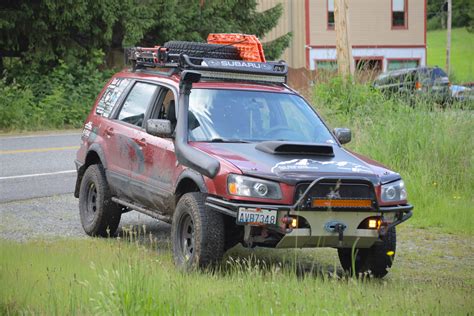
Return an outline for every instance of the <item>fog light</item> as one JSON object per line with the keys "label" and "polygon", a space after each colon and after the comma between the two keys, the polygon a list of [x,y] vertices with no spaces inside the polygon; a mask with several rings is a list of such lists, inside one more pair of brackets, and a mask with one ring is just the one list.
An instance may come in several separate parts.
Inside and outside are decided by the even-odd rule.
{"label": "fog light", "polygon": [[368,224],[368,228],[371,229],[379,229],[381,227],[382,221],[379,219],[369,219]]}
{"label": "fog light", "polygon": [[369,221],[369,225],[368,223],[369,228],[375,229],[377,226],[377,220],[373,219],[372,219],[370,220]]}
{"label": "fog light", "polygon": [[293,218],[291,222],[291,227],[293,228],[297,228],[298,225],[297,218]]}

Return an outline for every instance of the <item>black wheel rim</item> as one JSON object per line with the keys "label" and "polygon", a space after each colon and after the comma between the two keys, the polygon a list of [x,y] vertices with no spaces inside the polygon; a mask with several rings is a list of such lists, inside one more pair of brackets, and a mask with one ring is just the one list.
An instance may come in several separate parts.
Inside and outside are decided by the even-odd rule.
{"label": "black wheel rim", "polygon": [[97,190],[95,184],[93,182],[89,184],[87,193],[86,210],[86,218],[89,223],[93,222],[94,219],[96,215],[97,209]]}
{"label": "black wheel rim", "polygon": [[179,243],[181,252],[185,261],[189,261],[192,257],[194,253],[195,239],[194,228],[194,224],[192,219],[189,214],[184,214],[181,218],[179,225],[178,234]]}

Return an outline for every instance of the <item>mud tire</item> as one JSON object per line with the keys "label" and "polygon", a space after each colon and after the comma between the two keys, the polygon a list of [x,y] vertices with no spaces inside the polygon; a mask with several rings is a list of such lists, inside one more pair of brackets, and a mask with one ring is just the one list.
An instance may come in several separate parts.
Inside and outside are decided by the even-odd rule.
{"label": "mud tire", "polygon": [[115,234],[121,218],[121,207],[112,201],[110,192],[106,178],[104,168],[99,163],[88,167],[83,176],[80,187],[79,198],[79,207],[81,223],[86,234],[93,236],[109,237]]}
{"label": "mud tire", "polygon": [[194,192],[184,194],[180,199],[177,205],[173,218],[171,234],[174,262],[177,267],[184,270],[190,270],[196,268],[204,268],[212,266],[221,261],[224,253],[224,242],[225,240],[223,215],[212,210],[208,210],[205,206],[203,194]]}
{"label": "mud tire", "polygon": [[179,54],[183,53],[191,57],[202,57],[222,59],[226,59],[241,60],[240,55],[237,49],[233,46],[222,45],[216,44],[211,44],[195,42],[177,41],[169,41],[164,44],[164,48],[165,47],[169,49],[169,53],[174,54]]}
{"label": "mud tire", "polygon": [[237,225],[236,225],[235,221],[237,220],[233,217],[229,216],[223,216],[224,220],[225,233],[225,237],[224,250],[225,252],[242,242],[244,234],[244,231],[243,226]]}
{"label": "mud tire", "polygon": [[[395,255],[390,256],[386,255],[388,251],[396,252],[396,230],[393,226],[382,239],[382,243],[378,243],[367,249],[359,248],[355,250],[355,271],[357,276],[361,274],[369,273],[371,275],[377,278],[383,278],[388,272],[388,270],[392,265]],[[352,248],[343,248],[338,249],[338,253],[341,265],[345,271],[352,275],[353,275],[352,260]]]}

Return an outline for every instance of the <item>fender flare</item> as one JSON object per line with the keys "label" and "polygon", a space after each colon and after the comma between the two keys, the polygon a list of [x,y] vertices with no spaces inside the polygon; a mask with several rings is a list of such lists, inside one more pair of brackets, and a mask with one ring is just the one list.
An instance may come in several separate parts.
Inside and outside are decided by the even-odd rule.
{"label": "fender flare", "polygon": [[201,193],[206,193],[208,192],[207,187],[205,183],[204,177],[200,174],[192,169],[187,168],[189,169],[186,169],[181,173],[177,179],[174,191],[174,192],[176,196],[177,190],[182,181],[188,179],[192,180],[198,187]]}
{"label": "fender flare", "polygon": [[90,146],[86,156],[90,154],[89,153],[93,151],[94,152],[98,155],[101,162],[105,170],[106,168],[107,170],[107,162],[105,158],[104,150],[102,148],[100,144],[96,143],[95,143]]}
{"label": "fender flare", "polygon": [[89,147],[89,148],[85,157],[83,164],[79,166],[80,162],[76,161],[76,165],[78,165],[77,172],[77,177],[75,186],[74,195],[77,199],[79,196],[80,187],[82,180],[83,176],[89,164],[87,164],[87,158],[90,153],[93,152],[98,156],[101,163],[105,170],[107,169],[107,163],[105,159],[105,155],[103,150],[101,146],[99,144],[95,143]]}

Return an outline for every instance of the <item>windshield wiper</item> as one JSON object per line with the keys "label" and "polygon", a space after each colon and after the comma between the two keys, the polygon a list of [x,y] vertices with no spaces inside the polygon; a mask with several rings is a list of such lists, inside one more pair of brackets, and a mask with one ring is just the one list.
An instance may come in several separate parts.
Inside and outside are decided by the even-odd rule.
{"label": "windshield wiper", "polygon": [[214,138],[210,140],[207,142],[220,143],[250,143],[250,141],[248,141],[240,139],[230,139],[218,138]]}

